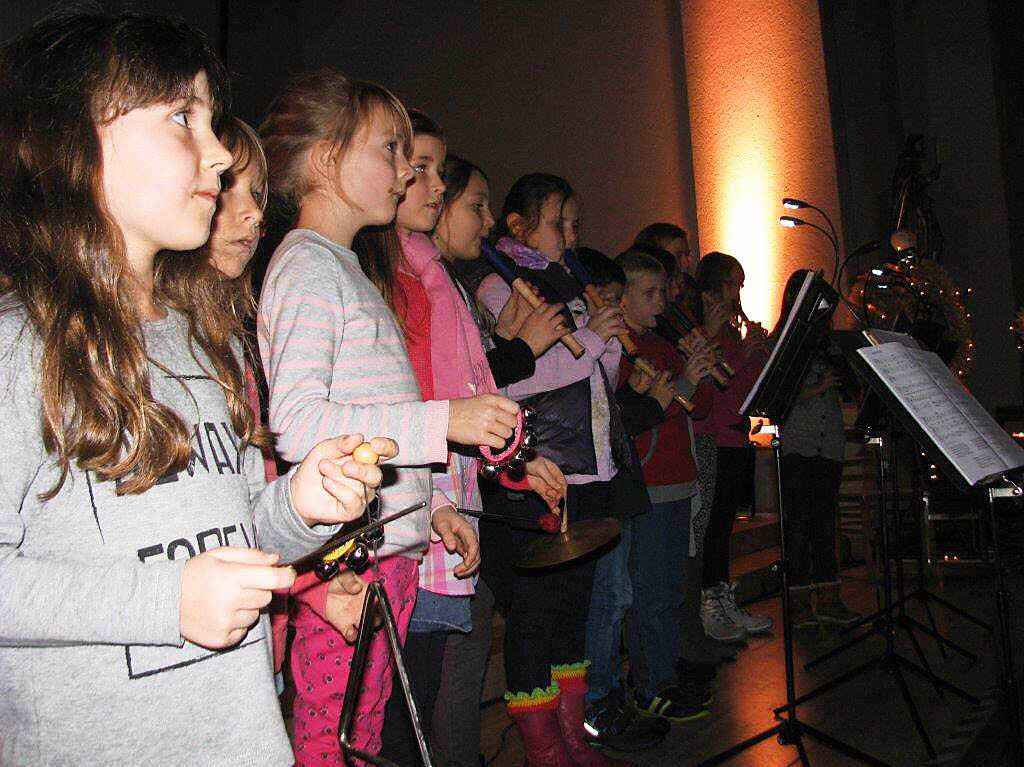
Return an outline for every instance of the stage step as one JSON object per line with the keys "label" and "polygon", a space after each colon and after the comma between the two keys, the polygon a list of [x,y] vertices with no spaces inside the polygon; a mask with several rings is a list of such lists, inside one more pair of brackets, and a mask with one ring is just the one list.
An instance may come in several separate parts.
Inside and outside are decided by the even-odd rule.
{"label": "stage step", "polygon": [[999,690],[995,687],[975,705],[969,708],[938,749],[936,758],[925,763],[925,767],[968,767],[985,764],[995,767],[1010,764],[1005,758],[1009,728],[1005,717],[1006,713],[999,705]]}
{"label": "stage step", "polygon": [[734,524],[730,545],[730,553],[733,560],[764,549],[779,545],[779,527],[778,516],[774,512],[768,513],[761,512],[750,518],[738,518]]}
{"label": "stage step", "polygon": [[779,545],[780,528],[777,513],[760,512],[752,518],[740,518],[735,521],[730,544],[730,577],[737,583],[736,598],[740,604],[758,600],[778,593],[779,579],[776,564],[780,556]]}
{"label": "stage step", "polygon": [[764,599],[778,594],[780,587],[780,576],[777,563],[780,557],[780,548],[776,545],[732,558],[730,566],[730,575],[737,584],[736,595],[737,603],[742,604]]}

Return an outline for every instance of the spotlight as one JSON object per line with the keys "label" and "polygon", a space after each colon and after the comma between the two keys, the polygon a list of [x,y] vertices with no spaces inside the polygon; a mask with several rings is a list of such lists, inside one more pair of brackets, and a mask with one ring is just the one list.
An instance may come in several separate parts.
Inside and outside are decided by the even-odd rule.
{"label": "spotlight", "polygon": [[813,204],[797,198],[787,197],[782,199],[783,207],[790,210],[801,209],[810,209],[816,211],[824,220],[828,227],[827,231],[819,225],[791,216],[780,216],[780,225],[791,228],[797,226],[808,225],[824,234],[833,246],[834,252],[834,264],[831,282],[833,286],[837,284],[840,270],[840,263],[837,232],[829,216],[820,208]]}

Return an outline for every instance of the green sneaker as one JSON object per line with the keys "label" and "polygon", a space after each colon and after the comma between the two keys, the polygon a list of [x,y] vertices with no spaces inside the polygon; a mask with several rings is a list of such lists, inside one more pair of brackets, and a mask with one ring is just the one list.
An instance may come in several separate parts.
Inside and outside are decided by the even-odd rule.
{"label": "green sneaker", "polygon": [[674,722],[689,722],[707,717],[711,714],[705,707],[705,701],[707,697],[702,691],[689,687],[674,686],[668,688],[658,695],[648,699],[637,696],[636,705],[640,714],[644,716],[661,718]]}

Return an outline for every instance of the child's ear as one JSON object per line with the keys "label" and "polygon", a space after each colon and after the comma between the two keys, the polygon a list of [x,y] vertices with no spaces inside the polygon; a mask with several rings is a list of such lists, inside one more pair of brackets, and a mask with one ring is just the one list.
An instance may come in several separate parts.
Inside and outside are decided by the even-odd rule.
{"label": "child's ear", "polygon": [[323,139],[313,143],[309,151],[310,167],[314,175],[328,181],[332,178],[338,158],[332,142],[326,139]]}
{"label": "child's ear", "polygon": [[524,240],[525,227],[526,223],[524,217],[517,213],[513,212],[506,217],[506,227],[515,239]]}

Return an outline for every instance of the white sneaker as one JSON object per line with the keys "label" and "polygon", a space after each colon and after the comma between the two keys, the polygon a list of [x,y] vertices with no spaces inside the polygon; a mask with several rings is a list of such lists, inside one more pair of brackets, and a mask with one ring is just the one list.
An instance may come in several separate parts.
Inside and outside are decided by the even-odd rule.
{"label": "white sneaker", "polygon": [[728,615],[726,602],[723,595],[722,583],[720,585],[703,590],[702,594],[701,617],[705,633],[713,639],[724,642],[734,642],[743,640],[747,633],[744,627]]}
{"label": "white sneaker", "polygon": [[724,614],[732,621],[745,629],[747,633],[755,634],[769,632],[774,624],[771,617],[752,614],[742,609],[736,603],[735,598],[736,582],[730,584],[720,583],[719,587]]}

